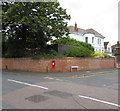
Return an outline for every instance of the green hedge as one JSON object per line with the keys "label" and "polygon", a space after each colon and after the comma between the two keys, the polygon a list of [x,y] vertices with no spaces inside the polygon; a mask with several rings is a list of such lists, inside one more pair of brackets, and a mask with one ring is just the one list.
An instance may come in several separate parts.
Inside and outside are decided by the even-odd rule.
{"label": "green hedge", "polygon": [[93,52],[94,51],[92,51],[87,48],[81,47],[79,48],[72,48],[68,50],[65,54],[65,56],[70,57],[90,57]]}
{"label": "green hedge", "polygon": [[74,46],[87,48],[92,51],[94,51],[94,49],[92,45],[84,42],[78,41],[72,38],[68,37],[67,38],[63,38],[54,40],[52,43],[53,44],[58,44],[69,45]]}

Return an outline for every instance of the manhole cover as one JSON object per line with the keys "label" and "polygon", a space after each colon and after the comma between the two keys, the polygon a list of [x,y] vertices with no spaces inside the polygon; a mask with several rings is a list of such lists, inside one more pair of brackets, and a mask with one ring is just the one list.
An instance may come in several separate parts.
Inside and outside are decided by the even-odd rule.
{"label": "manhole cover", "polygon": [[25,98],[26,100],[36,103],[38,103],[46,100],[49,99],[48,97],[40,95],[35,95]]}
{"label": "manhole cover", "polygon": [[71,95],[73,94],[60,91],[54,90],[53,91],[45,92],[44,93],[54,96],[57,96],[63,98],[67,98],[73,96]]}

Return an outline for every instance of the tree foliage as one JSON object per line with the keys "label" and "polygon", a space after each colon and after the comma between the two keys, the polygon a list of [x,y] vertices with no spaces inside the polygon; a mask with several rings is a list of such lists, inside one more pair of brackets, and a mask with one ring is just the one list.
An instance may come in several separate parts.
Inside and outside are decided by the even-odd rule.
{"label": "tree foliage", "polygon": [[26,56],[32,56],[41,52],[44,52],[46,49],[47,42],[52,40],[52,37],[59,38],[61,38],[68,35],[69,31],[67,27],[67,20],[70,20],[70,15],[68,15],[66,14],[66,10],[60,7],[60,4],[57,2],[17,2],[13,3],[4,3],[3,6],[3,36],[5,41],[2,42],[5,42],[7,44],[7,48],[6,55],[10,56],[11,57],[20,57],[28,55]]}

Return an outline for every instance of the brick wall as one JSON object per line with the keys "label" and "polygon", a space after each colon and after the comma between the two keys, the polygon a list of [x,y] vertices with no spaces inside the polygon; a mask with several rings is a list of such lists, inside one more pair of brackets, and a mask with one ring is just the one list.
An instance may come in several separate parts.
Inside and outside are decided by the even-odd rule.
{"label": "brick wall", "polygon": [[[116,59],[114,58],[76,58],[68,57],[66,58],[61,58],[45,60],[46,59],[34,60],[30,59],[32,58],[10,58],[2,59],[2,69],[15,70],[27,71],[38,72],[63,72],[78,71],[89,70],[102,69],[106,69],[115,68],[116,66]],[[55,60],[55,68],[52,68],[52,60]],[[78,69],[72,69],[71,71],[71,66],[79,66]]]}

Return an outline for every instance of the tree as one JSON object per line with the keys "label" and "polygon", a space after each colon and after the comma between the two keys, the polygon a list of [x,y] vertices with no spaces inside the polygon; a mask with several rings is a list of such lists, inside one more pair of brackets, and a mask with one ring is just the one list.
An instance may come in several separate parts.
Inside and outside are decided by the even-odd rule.
{"label": "tree", "polygon": [[10,4],[4,4],[3,13],[3,32],[5,36],[7,39],[7,55],[11,56],[12,57],[20,57],[25,56],[27,55],[32,56],[41,52],[43,52],[46,50],[46,46],[47,42],[52,40],[53,37],[57,38],[61,38],[67,36],[69,32],[68,28],[67,27],[67,20],[70,20],[70,15],[67,15],[65,9],[61,8],[59,2],[17,2],[13,3],[13,2]]}

